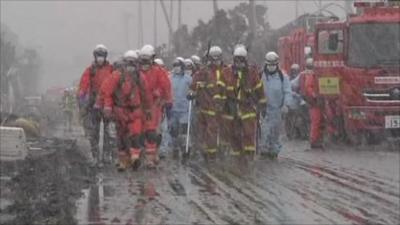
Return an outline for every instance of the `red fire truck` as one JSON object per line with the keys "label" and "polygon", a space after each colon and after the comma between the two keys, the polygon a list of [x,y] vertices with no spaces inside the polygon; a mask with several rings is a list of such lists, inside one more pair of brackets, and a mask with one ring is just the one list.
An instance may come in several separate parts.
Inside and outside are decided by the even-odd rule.
{"label": "red fire truck", "polygon": [[320,95],[324,96],[326,106],[325,112],[328,122],[335,123],[338,132],[343,133],[354,143],[360,143],[363,137],[367,137],[367,140],[379,140],[386,134],[393,136],[400,136],[400,8],[398,4],[390,4],[386,2],[372,3],[356,2],[357,14],[351,15],[344,21],[329,21],[316,23],[314,32],[308,32],[303,28],[293,31],[291,35],[279,39],[278,46],[281,57],[281,66],[288,72],[292,63],[299,63],[303,69],[305,57],[314,57],[315,72],[318,76],[318,85]]}

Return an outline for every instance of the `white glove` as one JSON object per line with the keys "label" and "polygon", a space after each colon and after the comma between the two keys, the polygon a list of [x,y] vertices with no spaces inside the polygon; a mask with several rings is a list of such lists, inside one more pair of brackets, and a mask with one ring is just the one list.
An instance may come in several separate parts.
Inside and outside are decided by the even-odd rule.
{"label": "white glove", "polygon": [[283,114],[287,114],[289,110],[288,106],[284,105],[283,107],[282,105],[281,111]]}

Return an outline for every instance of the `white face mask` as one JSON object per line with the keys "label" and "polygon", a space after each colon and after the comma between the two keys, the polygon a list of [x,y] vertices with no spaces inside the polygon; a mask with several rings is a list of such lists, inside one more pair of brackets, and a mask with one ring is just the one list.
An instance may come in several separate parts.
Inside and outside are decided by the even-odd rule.
{"label": "white face mask", "polygon": [[96,56],[96,63],[99,65],[103,65],[105,61],[105,57],[98,56],[97,58]]}
{"label": "white face mask", "polygon": [[146,71],[150,69],[150,65],[149,64],[145,64],[141,66],[142,70]]}
{"label": "white face mask", "polygon": [[136,67],[134,66],[129,65],[126,67],[126,71],[129,73],[132,73],[136,71]]}
{"label": "white face mask", "polygon": [[174,74],[181,74],[182,70],[180,66],[176,67],[173,67],[173,70],[172,70]]}
{"label": "white face mask", "polygon": [[272,73],[276,71],[277,69],[277,65],[267,65],[267,68],[268,72]]}
{"label": "white face mask", "polygon": [[185,74],[191,76],[192,74],[192,70],[185,70]]}

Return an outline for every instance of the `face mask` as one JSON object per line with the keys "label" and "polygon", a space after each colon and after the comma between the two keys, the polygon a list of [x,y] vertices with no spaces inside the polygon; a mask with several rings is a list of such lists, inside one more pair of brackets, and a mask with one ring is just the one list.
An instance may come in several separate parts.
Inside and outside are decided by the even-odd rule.
{"label": "face mask", "polygon": [[136,71],[136,67],[131,65],[129,65],[126,67],[126,71],[129,73],[132,73]]}
{"label": "face mask", "polygon": [[266,67],[268,72],[270,73],[274,73],[277,69],[277,65],[267,65]]}
{"label": "face mask", "polygon": [[185,74],[191,76],[192,74],[192,70],[185,70]]}
{"label": "face mask", "polygon": [[181,74],[182,70],[181,67],[177,66],[178,67],[173,67],[173,73],[176,74]]}
{"label": "face mask", "polygon": [[222,64],[222,61],[220,60],[213,60],[212,59],[211,64],[214,65],[218,66]]}
{"label": "face mask", "polygon": [[105,58],[103,57],[96,57],[96,63],[100,65],[104,64],[105,60]]}
{"label": "face mask", "polygon": [[145,64],[141,66],[142,70],[146,71],[150,69],[150,65],[149,64]]}

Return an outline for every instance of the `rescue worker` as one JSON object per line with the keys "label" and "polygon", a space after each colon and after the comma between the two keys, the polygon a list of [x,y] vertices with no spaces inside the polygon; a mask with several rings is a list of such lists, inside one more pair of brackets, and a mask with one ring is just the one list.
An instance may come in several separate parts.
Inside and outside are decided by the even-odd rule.
{"label": "rescue worker", "polygon": [[154,62],[155,54],[154,47],[150,45],[144,45],[139,52],[140,70],[149,86],[149,90],[152,100],[151,110],[152,114],[151,120],[146,120],[145,123],[145,143],[144,141],[146,157],[146,166],[150,168],[154,168],[158,162],[159,158],[158,152],[158,148],[161,142],[160,125],[162,118],[163,111],[169,114],[172,107],[171,84],[168,76],[168,72],[163,68],[155,63]]}
{"label": "rescue worker", "polygon": [[196,129],[199,133],[200,142],[205,152],[206,160],[214,160],[217,152],[218,126],[218,116],[222,110],[222,108],[224,97],[220,95],[221,91],[225,86],[225,85],[221,79],[221,74],[224,67],[222,59],[222,51],[220,47],[216,46],[212,46],[209,50],[206,56],[207,66],[200,69],[193,77],[193,81],[187,99],[192,100],[196,99],[196,106],[199,112],[196,119]]}
{"label": "rescue worker", "polygon": [[265,146],[261,152],[262,155],[266,155],[272,159],[278,158],[277,157],[282,148],[282,145],[280,139],[280,135],[282,123],[282,115],[287,113],[289,109],[289,105],[291,101],[291,90],[289,78],[283,74],[279,67],[279,56],[274,52],[268,52],[265,57],[266,61],[263,70],[262,79],[264,86],[264,92],[268,101],[265,115],[263,115],[262,130],[262,136],[261,141]]}
{"label": "rescue worker", "polygon": [[234,49],[233,56],[233,64],[223,70],[222,75],[222,79],[226,86],[225,85],[224,97],[226,97],[223,119],[227,129],[225,131],[229,137],[229,141],[231,148],[231,154],[235,156],[243,154],[251,158],[253,157],[256,151],[257,113],[261,111],[265,114],[267,100],[264,93],[263,84],[259,76],[258,71],[256,66],[249,65],[247,58],[247,51],[244,45],[239,45]]}
{"label": "rescue worker", "polygon": [[94,61],[90,66],[86,68],[80,80],[78,92],[79,109],[84,121],[84,127],[86,130],[90,140],[92,157],[92,164],[95,165],[102,166],[102,159],[104,158],[99,156],[99,140],[100,124],[103,120],[104,128],[104,139],[103,152],[107,152],[111,151],[109,145],[110,139],[108,131],[108,121],[103,116],[100,109],[100,105],[95,104],[98,95],[102,84],[111,74],[113,70],[113,68],[107,60],[108,50],[103,44],[98,44],[93,51]]}
{"label": "rescue worker", "polygon": [[323,104],[323,100],[318,94],[317,78],[313,70],[313,58],[307,58],[306,63],[306,69],[300,75],[300,92],[303,97],[309,106],[310,123],[310,148],[323,148],[322,141],[322,123],[323,115],[322,117]]}
{"label": "rescue worker", "polygon": [[192,61],[194,65],[192,74],[196,73],[199,69],[200,70],[201,65],[201,61],[200,57],[196,55],[192,55],[190,58]]}
{"label": "rescue worker", "polygon": [[118,140],[118,170],[122,171],[131,166],[136,169],[139,165],[141,149],[140,151],[141,144],[140,139],[144,129],[142,121],[151,119],[151,113],[150,108],[151,102],[151,98],[147,83],[143,76],[139,71],[138,59],[137,52],[130,50],[124,54],[124,67],[120,70],[115,70],[111,76],[106,80],[102,87],[101,94],[104,102],[104,106],[103,110],[105,115],[109,118],[113,117],[116,123]]}
{"label": "rescue worker", "polygon": [[192,83],[191,70],[193,65],[190,59],[186,59],[184,62],[176,58],[173,64],[171,83],[172,83],[172,87],[174,103],[171,111],[171,115],[168,116],[169,127],[170,133],[172,140],[172,144],[174,156],[179,156],[179,152],[183,147],[184,142],[182,141],[181,137],[186,134],[186,130],[188,125],[188,118],[189,102],[186,97],[189,91],[189,89]]}
{"label": "rescue worker", "polygon": [[289,77],[292,90],[292,101],[289,108],[289,111],[285,117],[285,125],[286,135],[289,139],[298,138],[307,140],[309,131],[309,123],[308,108],[306,103],[301,95],[299,90],[300,88],[300,66],[297,64],[292,64]]}

